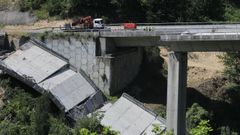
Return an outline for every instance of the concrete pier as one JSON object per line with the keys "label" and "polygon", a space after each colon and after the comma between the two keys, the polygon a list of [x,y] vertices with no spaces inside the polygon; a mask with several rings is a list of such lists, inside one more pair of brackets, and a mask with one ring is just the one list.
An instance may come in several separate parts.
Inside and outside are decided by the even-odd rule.
{"label": "concrete pier", "polygon": [[169,131],[173,130],[175,135],[185,135],[186,133],[186,119],[185,121],[186,113],[186,90],[187,70],[187,53],[185,52],[169,52],[169,56],[168,75],[168,82],[167,103],[167,127]]}

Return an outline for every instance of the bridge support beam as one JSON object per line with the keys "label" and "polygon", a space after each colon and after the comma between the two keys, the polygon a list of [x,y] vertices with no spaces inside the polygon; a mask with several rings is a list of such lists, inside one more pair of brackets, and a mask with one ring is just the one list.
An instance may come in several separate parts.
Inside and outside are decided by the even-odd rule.
{"label": "bridge support beam", "polygon": [[186,133],[186,96],[187,66],[187,53],[185,52],[169,52],[168,76],[168,80],[167,101],[167,125],[168,131],[172,130],[174,131],[174,135],[185,135]]}

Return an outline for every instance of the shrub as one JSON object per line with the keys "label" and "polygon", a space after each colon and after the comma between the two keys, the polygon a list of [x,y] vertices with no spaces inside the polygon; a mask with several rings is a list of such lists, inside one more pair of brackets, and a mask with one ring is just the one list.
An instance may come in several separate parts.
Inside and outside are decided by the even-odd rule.
{"label": "shrub", "polygon": [[231,131],[231,130],[228,126],[226,127],[220,127],[220,135],[238,135],[238,133],[236,132]]}
{"label": "shrub", "polygon": [[158,125],[160,124],[153,124],[153,128],[152,131],[154,134],[155,135],[173,135],[173,131],[172,130],[168,131],[161,130],[160,126]]}
{"label": "shrub", "polygon": [[240,75],[239,77],[240,71],[240,52],[229,52],[223,55],[224,56],[219,56],[219,57],[222,61],[225,67],[224,72],[224,73],[228,78],[230,81],[231,82],[236,83],[240,83]]}
{"label": "shrub", "polygon": [[186,118],[187,128],[188,131],[193,128],[197,127],[202,120],[206,120],[210,119],[210,115],[203,107],[202,108],[199,104],[195,103],[190,107],[192,108],[189,108],[186,114]]}
{"label": "shrub", "polygon": [[97,114],[92,114],[91,117],[83,116],[85,117],[83,117],[78,120],[74,129],[76,131],[74,132],[78,134],[75,135],[80,135],[78,131],[83,128],[87,129],[91,132],[100,131],[101,129],[101,127],[99,119],[97,118]]}
{"label": "shrub", "polygon": [[234,83],[228,83],[222,88],[226,90],[226,92],[228,100],[230,100],[230,103],[237,103],[237,105],[240,100],[239,98],[240,96],[240,86],[238,84]]}
{"label": "shrub", "polygon": [[111,127],[103,127],[102,131],[102,135],[119,135],[120,133],[116,131],[112,130],[111,131]]}
{"label": "shrub", "polygon": [[201,120],[199,124],[194,128],[190,130],[190,134],[193,135],[209,135],[213,130],[209,123],[209,120]]}
{"label": "shrub", "polygon": [[55,118],[51,116],[49,120],[50,126],[49,133],[47,134],[52,135],[72,135],[73,133],[69,127],[65,125],[65,124],[62,119],[63,118]]}
{"label": "shrub", "polygon": [[48,110],[50,101],[49,100],[48,96],[45,94],[43,94],[38,100],[37,98],[36,106],[32,113],[31,118],[31,122],[32,132],[37,135],[44,135],[48,134],[49,129],[50,125],[48,119],[49,119]]}
{"label": "shrub", "polygon": [[155,112],[160,116],[164,118],[166,118],[166,107],[162,105],[161,106],[154,108],[154,112]]}
{"label": "shrub", "polygon": [[41,8],[41,9],[36,11],[35,13],[37,17],[37,18],[41,20],[42,19],[48,19],[49,18],[49,14],[47,10],[43,8]]}

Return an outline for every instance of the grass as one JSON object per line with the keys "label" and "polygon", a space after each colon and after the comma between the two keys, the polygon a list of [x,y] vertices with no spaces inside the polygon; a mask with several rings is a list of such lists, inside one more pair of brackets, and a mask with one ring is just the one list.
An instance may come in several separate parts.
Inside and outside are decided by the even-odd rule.
{"label": "grass", "polygon": [[119,98],[119,96],[111,96],[107,94],[104,93],[105,97],[106,95],[107,100],[111,102],[111,103],[115,103]]}

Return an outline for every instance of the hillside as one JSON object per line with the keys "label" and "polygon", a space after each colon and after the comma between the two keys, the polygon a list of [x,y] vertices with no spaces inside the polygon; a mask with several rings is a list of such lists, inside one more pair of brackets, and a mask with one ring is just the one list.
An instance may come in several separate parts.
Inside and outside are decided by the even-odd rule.
{"label": "hillside", "polygon": [[19,10],[19,5],[18,4],[19,0],[0,0],[0,11],[13,10]]}
{"label": "hillside", "polygon": [[[224,65],[223,64],[219,58],[220,55],[223,55],[223,53],[219,52],[192,52],[188,53],[188,87],[197,87],[203,82],[209,79],[214,78],[221,76],[224,69]],[[166,63],[168,62],[167,51],[166,49],[162,48],[161,49],[160,56],[163,57]]]}

